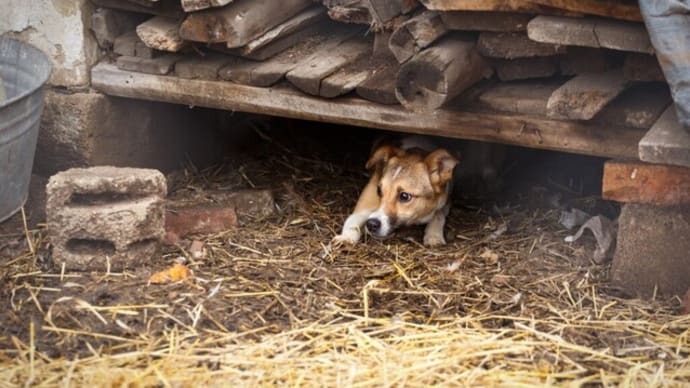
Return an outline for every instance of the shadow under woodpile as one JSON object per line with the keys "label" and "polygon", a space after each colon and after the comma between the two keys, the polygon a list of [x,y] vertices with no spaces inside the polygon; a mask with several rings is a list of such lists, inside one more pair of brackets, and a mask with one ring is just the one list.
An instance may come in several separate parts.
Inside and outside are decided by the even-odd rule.
{"label": "shadow under woodpile", "polygon": [[[112,382],[148,385],[164,382],[182,384],[223,383],[312,385],[469,383],[482,385],[527,383],[680,384],[690,379],[688,332],[690,317],[676,316],[678,300],[644,302],[622,299],[608,284],[608,266],[591,261],[592,239],[567,244],[563,238],[572,233],[558,224],[562,204],[590,211],[616,212],[588,193],[586,178],[558,176],[565,180],[544,179],[530,187],[527,170],[553,163],[552,155],[530,156],[505,177],[515,192],[489,204],[464,203],[452,208],[447,227],[448,246],[430,249],[421,245],[422,228],[410,228],[385,241],[370,239],[356,246],[335,248],[328,245],[353,207],[366,178],[363,167],[373,135],[368,131],[304,123],[311,128],[262,131],[257,144],[219,166],[200,171],[191,168],[168,176],[171,198],[191,197],[210,189],[270,188],[275,192],[276,214],[217,234],[183,239],[141,268],[118,273],[63,272],[52,266],[44,230],[28,231],[31,249],[21,237],[12,257],[1,260],[0,316],[0,380],[13,384],[68,381],[78,384]],[[193,271],[192,278],[171,284],[148,284],[149,275],[170,265],[181,257]],[[203,254],[196,258],[189,254],[189,245],[194,239],[204,242]],[[2,256],[11,251],[6,243],[0,243]]]}

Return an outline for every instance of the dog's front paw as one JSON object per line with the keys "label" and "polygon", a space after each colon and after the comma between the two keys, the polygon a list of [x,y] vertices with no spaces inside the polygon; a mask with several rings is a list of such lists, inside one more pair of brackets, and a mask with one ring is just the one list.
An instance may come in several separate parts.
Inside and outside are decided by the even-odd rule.
{"label": "dog's front paw", "polygon": [[340,245],[347,244],[352,245],[356,244],[359,240],[360,236],[358,233],[344,233],[334,236],[332,242],[333,244]]}
{"label": "dog's front paw", "polygon": [[440,234],[432,233],[428,233],[424,235],[424,245],[428,247],[434,247],[441,246],[446,244],[446,241],[442,233]]}

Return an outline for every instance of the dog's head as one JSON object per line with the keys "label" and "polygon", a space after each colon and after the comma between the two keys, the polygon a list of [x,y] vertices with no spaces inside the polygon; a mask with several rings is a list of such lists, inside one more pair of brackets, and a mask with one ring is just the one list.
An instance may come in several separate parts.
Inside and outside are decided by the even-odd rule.
{"label": "dog's head", "polygon": [[366,167],[378,178],[377,194],[379,198],[379,205],[377,210],[371,214],[367,221],[366,226],[369,233],[375,237],[382,238],[388,237],[397,227],[407,225],[424,224],[430,221],[436,211],[440,210],[446,205],[449,193],[448,189],[453,176],[453,170],[458,163],[457,159],[444,149],[438,149],[430,153],[426,154],[420,150],[404,150],[400,148],[388,145],[384,145],[375,149],[367,163]]}

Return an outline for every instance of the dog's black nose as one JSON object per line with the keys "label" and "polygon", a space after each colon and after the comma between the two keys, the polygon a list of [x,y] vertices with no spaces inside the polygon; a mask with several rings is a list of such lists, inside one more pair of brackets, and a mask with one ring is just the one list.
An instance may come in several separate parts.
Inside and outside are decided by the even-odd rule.
{"label": "dog's black nose", "polygon": [[369,218],[366,223],[366,227],[369,232],[374,233],[378,231],[380,229],[381,225],[381,221],[379,219],[373,218]]}

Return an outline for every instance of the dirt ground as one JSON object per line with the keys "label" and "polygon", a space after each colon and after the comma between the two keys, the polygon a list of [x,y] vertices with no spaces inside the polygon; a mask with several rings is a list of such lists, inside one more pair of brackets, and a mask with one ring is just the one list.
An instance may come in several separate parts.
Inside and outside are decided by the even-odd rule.
{"label": "dirt ground", "polygon": [[[314,125],[308,130],[264,130],[255,145],[223,164],[199,171],[192,168],[169,175],[171,197],[185,197],[211,189],[271,188],[276,196],[276,214],[216,235],[193,237],[205,243],[205,255],[195,259],[188,254],[191,238],[165,250],[144,267],[120,273],[63,272],[53,266],[44,228],[3,227],[0,241],[0,386],[43,385],[181,386],[211,384],[339,386],[364,385],[382,386],[563,384],[626,385],[690,385],[690,318],[678,314],[679,302],[675,297],[644,301],[625,298],[608,285],[608,265],[591,261],[593,239],[565,244],[564,237],[572,233],[558,224],[561,209],[570,206],[615,217],[617,207],[594,196],[601,160],[531,152],[504,175],[507,192],[494,201],[461,200],[452,208],[446,231],[449,245],[431,250],[421,245],[422,228],[410,228],[385,241],[369,240],[354,247],[333,248],[328,245],[352,207],[367,178],[363,170],[372,134],[363,130],[338,128]],[[172,284],[149,285],[148,277],[182,257],[193,271],[193,278]]]}

